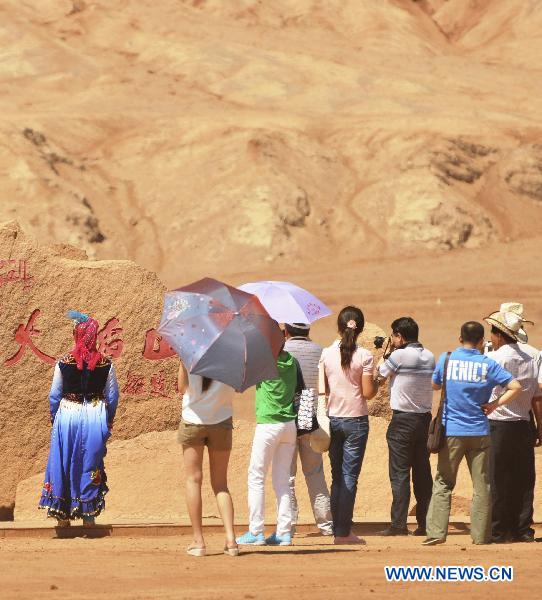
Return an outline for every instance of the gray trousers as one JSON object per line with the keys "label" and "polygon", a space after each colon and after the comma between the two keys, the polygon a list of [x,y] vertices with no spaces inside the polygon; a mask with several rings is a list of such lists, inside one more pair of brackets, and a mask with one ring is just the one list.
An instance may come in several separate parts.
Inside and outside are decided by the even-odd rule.
{"label": "gray trousers", "polygon": [[316,525],[323,534],[329,535],[333,534],[333,526],[330,505],[330,498],[324,471],[322,454],[314,451],[310,446],[310,434],[298,436],[296,447],[291,465],[290,480],[290,494],[292,510],[292,524],[296,525],[299,511],[295,490],[297,467],[297,460],[299,456],[308,491]]}
{"label": "gray trousers", "polygon": [[447,537],[452,493],[456,483],[456,478],[461,461],[465,456],[470,471],[473,487],[473,495],[471,509],[471,536],[474,544],[482,544],[491,542],[491,496],[489,472],[490,442],[491,436],[452,436],[446,437],[446,442],[438,455],[438,464],[430,503],[427,516],[427,536],[431,538],[445,539]]}

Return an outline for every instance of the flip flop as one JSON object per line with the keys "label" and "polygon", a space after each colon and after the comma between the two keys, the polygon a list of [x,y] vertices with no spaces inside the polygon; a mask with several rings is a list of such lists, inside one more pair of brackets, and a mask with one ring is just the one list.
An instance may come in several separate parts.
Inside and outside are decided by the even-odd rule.
{"label": "flip flop", "polygon": [[71,526],[69,519],[57,519],[57,523],[56,527],[62,528],[66,528]]}
{"label": "flip flop", "polygon": [[234,557],[239,556],[239,548],[237,544],[234,546],[230,547],[226,544],[225,543],[224,550],[224,554]]}
{"label": "flip flop", "polygon": [[189,555],[197,557],[204,557],[206,554],[206,548],[204,547],[188,547],[185,552]]}

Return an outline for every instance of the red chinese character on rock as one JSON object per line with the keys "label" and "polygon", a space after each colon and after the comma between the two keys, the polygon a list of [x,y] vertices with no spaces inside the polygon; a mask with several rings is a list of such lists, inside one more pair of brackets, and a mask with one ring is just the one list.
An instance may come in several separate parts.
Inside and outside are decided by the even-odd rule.
{"label": "red chinese character on rock", "polygon": [[163,339],[157,332],[156,329],[151,329],[146,332],[144,348],[142,353],[144,358],[151,360],[159,360],[175,356],[175,351]]}
{"label": "red chinese character on rock", "polygon": [[118,318],[111,318],[106,323],[102,329],[98,332],[97,339],[97,350],[109,358],[119,358],[122,353],[124,343],[121,337],[123,329],[120,325]]}
{"label": "red chinese character on rock", "polygon": [[151,386],[151,395],[156,396],[167,398],[170,396],[167,394],[166,383],[166,379],[163,372],[161,371],[158,373],[153,373],[150,380]]}
{"label": "red chinese character on rock", "polygon": [[126,383],[120,392],[130,395],[140,395],[144,394],[144,389],[145,385],[144,381],[144,377],[136,373],[130,371],[128,374]]}
{"label": "red chinese character on rock", "polygon": [[41,311],[37,309],[32,312],[32,313],[25,327],[21,324],[16,328],[14,339],[21,346],[16,353],[3,363],[7,366],[11,366],[19,362],[25,353],[27,347],[41,360],[48,364],[54,365],[56,361],[54,357],[49,356],[42,352],[36,347],[31,338],[41,335],[41,331],[34,328],[34,323],[39,316]]}

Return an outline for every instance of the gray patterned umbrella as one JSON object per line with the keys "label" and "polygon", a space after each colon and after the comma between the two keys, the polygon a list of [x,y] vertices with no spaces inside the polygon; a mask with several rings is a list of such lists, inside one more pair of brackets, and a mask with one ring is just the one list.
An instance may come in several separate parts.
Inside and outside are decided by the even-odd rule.
{"label": "gray patterned umbrella", "polygon": [[256,296],[250,294],[211,278],[205,278],[191,284],[166,293],[162,317],[158,332],[179,355],[189,373],[197,374],[226,383],[240,392],[263,380],[278,378],[276,363],[284,338],[279,326],[268,314]]}

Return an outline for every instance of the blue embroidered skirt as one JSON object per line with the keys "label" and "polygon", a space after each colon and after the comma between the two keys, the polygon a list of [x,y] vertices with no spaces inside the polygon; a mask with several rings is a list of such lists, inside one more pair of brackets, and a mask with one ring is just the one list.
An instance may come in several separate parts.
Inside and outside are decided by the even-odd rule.
{"label": "blue embroidered skirt", "polygon": [[108,490],[104,465],[104,457],[106,453],[106,442],[110,435],[107,424],[106,403],[101,400],[79,403],[63,399],[54,419],[49,456],[39,508],[48,508],[48,515],[64,519],[76,519],[85,516],[94,516],[99,514],[105,505],[104,497]]}

